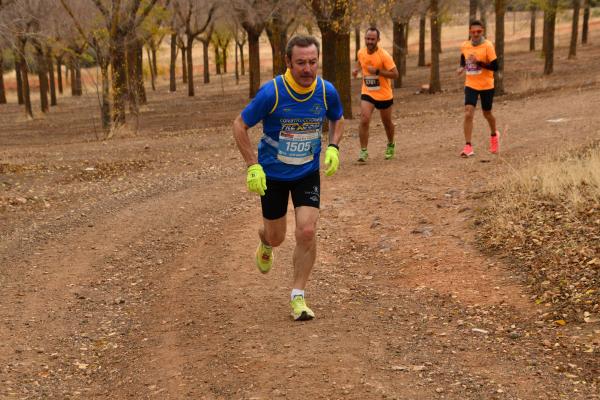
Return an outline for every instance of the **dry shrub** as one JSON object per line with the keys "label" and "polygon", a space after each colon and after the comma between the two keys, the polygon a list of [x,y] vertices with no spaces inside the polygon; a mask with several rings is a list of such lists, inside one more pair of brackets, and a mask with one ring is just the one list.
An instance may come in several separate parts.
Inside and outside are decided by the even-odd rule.
{"label": "dry shrub", "polygon": [[566,319],[590,322],[600,318],[600,146],[596,144],[577,152],[578,156],[565,156],[549,159],[544,162],[517,170],[496,189],[492,200],[481,209],[479,239],[481,245],[510,258],[515,269],[522,273],[530,285],[535,301],[548,307],[547,319]]}

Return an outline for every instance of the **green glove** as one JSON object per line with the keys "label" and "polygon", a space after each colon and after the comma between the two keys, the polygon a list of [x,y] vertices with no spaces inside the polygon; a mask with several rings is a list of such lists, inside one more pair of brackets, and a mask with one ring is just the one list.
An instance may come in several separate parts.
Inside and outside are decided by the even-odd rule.
{"label": "green glove", "polygon": [[328,166],[325,172],[325,176],[331,176],[337,171],[339,164],[339,151],[337,147],[333,145],[328,145],[325,155],[325,162]]}
{"label": "green glove", "polygon": [[260,195],[260,196],[264,196],[265,192],[267,188],[266,183],[266,176],[261,165],[259,164],[254,164],[249,166],[247,170],[247,187],[250,192],[254,192]]}

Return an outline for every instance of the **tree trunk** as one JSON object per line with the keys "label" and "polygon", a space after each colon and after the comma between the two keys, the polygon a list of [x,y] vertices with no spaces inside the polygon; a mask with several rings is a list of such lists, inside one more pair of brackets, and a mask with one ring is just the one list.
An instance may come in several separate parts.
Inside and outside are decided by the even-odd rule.
{"label": "tree trunk", "polygon": [[208,84],[210,81],[209,59],[209,41],[207,40],[202,40],[203,50],[203,80],[204,84]]}
{"label": "tree trunk", "polygon": [[71,78],[70,84],[71,90],[71,96],[75,97],[76,95],[77,97],[77,87],[74,78],[75,74],[74,69],[74,62],[72,59],[69,66],[69,70],[70,72],[69,74]]}
{"label": "tree trunk", "polygon": [[182,51],[182,82],[183,84],[187,84],[187,75],[188,77],[187,70],[187,47],[183,46],[185,47],[181,47]]}
{"label": "tree trunk", "polygon": [[506,0],[495,0],[496,27],[495,30],[495,47],[497,58],[498,70],[494,73],[495,93],[497,95],[503,95],[505,91],[504,90],[503,78],[504,74],[504,52],[505,30],[505,24]]}
{"label": "tree trunk", "polygon": [[222,58],[223,62],[223,73],[226,74],[227,74],[227,50],[228,44],[223,47],[221,47]]}
{"label": "tree trunk", "polygon": [[354,30],[355,44],[355,49],[354,60],[357,61],[358,61],[358,51],[360,50],[361,44],[361,34],[360,27],[361,26],[357,25]]}
{"label": "tree trunk", "polygon": [[249,72],[250,76],[249,95],[250,98],[254,98],[257,92],[260,87],[260,64],[259,43],[260,33],[262,29],[259,31],[256,29],[247,29],[248,36],[249,50]]}
{"label": "tree trunk", "polygon": [[5,92],[5,88],[3,76],[4,72],[3,67],[3,55],[1,47],[0,50],[0,104],[6,104],[7,102]]}
{"label": "tree trunk", "polygon": [[240,79],[239,70],[238,49],[238,48],[237,43],[234,44],[235,58],[235,73],[236,85],[239,84],[239,77]]}
{"label": "tree trunk", "polygon": [[426,17],[424,14],[420,16],[419,27],[419,43],[418,62],[418,66],[421,67],[425,66],[425,50],[426,28]]}
{"label": "tree trunk", "polygon": [[24,104],[23,89],[23,84],[21,72],[22,70],[20,58],[19,56],[15,54],[14,56],[15,60],[15,70],[17,85],[17,90],[18,104],[20,105]]}
{"label": "tree trunk", "polygon": [[157,49],[153,46],[151,49],[151,57],[152,61],[151,65],[154,75],[155,79],[158,75],[157,58]]}
{"label": "tree trunk", "polygon": [[213,46],[215,54],[215,59],[216,75],[221,75],[221,63],[222,61],[219,52],[219,48],[217,44],[213,43]]}
{"label": "tree trunk", "polygon": [[43,113],[47,113],[49,111],[48,92],[48,74],[46,60],[43,49],[42,49],[41,45],[35,45],[36,57],[39,83],[40,103],[40,108]]}
{"label": "tree trunk", "polygon": [[431,63],[430,74],[429,93],[436,93],[441,91],[440,72],[439,58],[440,50],[440,20],[438,14],[438,0],[431,0],[430,11],[431,41]]}
{"label": "tree trunk", "polygon": [[126,59],[125,36],[122,32],[118,32],[112,40],[111,53],[112,87],[113,109],[113,114],[112,118],[114,125],[119,126],[125,124],[126,120],[126,113],[125,108],[127,96],[127,80]]}
{"label": "tree trunk", "polygon": [[398,88],[402,88],[402,78],[404,75],[404,60],[406,52],[405,45],[405,41],[406,23],[403,23],[396,19],[393,19],[393,58],[399,72],[398,77],[394,82],[394,87]]}
{"label": "tree trunk", "polygon": [[153,91],[157,90],[156,89],[155,84],[155,73],[154,68],[152,62],[152,56],[151,51],[148,47],[147,50],[146,48],[147,52],[148,64],[150,72],[151,78],[151,86]]}
{"label": "tree trunk", "polygon": [[351,75],[351,63],[350,40],[350,35],[349,31],[344,33],[336,33],[336,47],[335,51],[336,59],[335,65],[337,70],[336,74],[336,78],[334,82],[332,82],[339,93],[344,112],[344,119],[352,119],[352,110]]}
{"label": "tree trunk", "polygon": [[322,40],[322,49],[321,53],[322,57],[322,72],[323,78],[331,82],[335,82],[336,78],[336,36],[334,31],[326,24],[322,24],[320,27]]}
{"label": "tree trunk", "polygon": [[535,6],[532,6],[530,12],[530,39],[529,50],[531,51],[535,51],[536,36],[536,24],[537,10]]}
{"label": "tree trunk", "polygon": [[410,18],[405,24],[404,40],[403,45],[402,68],[403,76],[406,76],[407,72],[407,68],[408,48],[408,43],[410,24]]}
{"label": "tree trunk", "polygon": [[573,0],[573,8],[572,27],[571,38],[568,57],[570,59],[576,58],[576,50],[578,38],[579,10],[580,12],[580,0]]}
{"label": "tree trunk", "polygon": [[193,56],[192,51],[194,38],[188,35],[187,40],[187,54],[186,52],[187,59],[188,85],[188,96],[192,97],[195,96],[194,86],[193,73]]}
{"label": "tree trunk", "polygon": [[487,5],[485,0],[478,0],[478,4],[480,13],[480,20],[483,26],[484,30],[484,32],[487,32]]}
{"label": "tree trunk", "polygon": [[554,50],[554,42],[555,30],[556,18],[557,6],[558,0],[550,0],[547,8],[545,11],[545,16],[544,20],[547,25],[546,34],[544,41],[545,43],[545,52],[544,75],[548,75],[553,72]]}
{"label": "tree trunk", "polygon": [[476,0],[469,0],[469,19],[468,24],[470,25],[471,22],[477,19],[477,13],[478,1]]}
{"label": "tree trunk", "polygon": [[266,30],[272,52],[272,75],[274,77],[285,72],[285,59],[283,56],[285,52],[284,48],[286,44],[287,36],[285,27],[277,11],[273,16],[271,22],[266,26]]}
{"label": "tree trunk", "polygon": [[136,88],[139,98],[139,104],[147,104],[147,98],[144,84],[143,69],[143,43],[140,41],[136,41],[135,53],[136,59],[135,58],[136,64],[135,75],[136,79],[135,82],[137,86]]}
{"label": "tree trunk", "polygon": [[244,45],[243,43],[239,45],[240,60],[241,74],[243,76],[245,76],[246,72],[245,71],[244,49]]}
{"label": "tree trunk", "polygon": [[110,83],[109,72],[109,65],[107,61],[105,61],[100,64],[102,81],[101,83],[102,87],[102,95],[101,116],[102,126],[105,131],[109,131],[111,126],[109,88]]}
{"label": "tree trunk", "polygon": [[[21,72],[22,84],[23,93],[22,94],[26,113],[29,118],[33,118],[33,114],[30,93],[30,88],[28,78],[28,66],[26,61],[22,59],[22,55],[19,55],[20,61]],[[25,43],[21,43],[20,54],[25,54]]]}
{"label": "tree trunk", "polygon": [[584,0],[583,24],[582,27],[582,39],[581,43],[583,44],[587,44],[588,42],[589,23],[590,15],[590,0]]}
{"label": "tree trunk", "polygon": [[57,106],[57,101],[55,81],[54,67],[53,58],[51,51],[48,51],[46,61],[48,68],[48,75],[50,86],[50,106]]}
{"label": "tree trunk", "polygon": [[178,36],[175,34],[171,34],[170,49],[169,79],[170,82],[169,87],[169,92],[176,92],[176,69],[177,47],[176,41]]}
{"label": "tree trunk", "polygon": [[72,85],[75,89],[74,90],[74,96],[82,96],[82,90],[81,69],[80,62],[78,58],[76,58],[74,62],[75,63],[74,68],[72,71],[72,75],[71,79]]}
{"label": "tree trunk", "polygon": [[62,57],[58,57],[56,58],[57,66],[57,78],[58,90],[59,94],[63,94],[63,90],[62,73]]}

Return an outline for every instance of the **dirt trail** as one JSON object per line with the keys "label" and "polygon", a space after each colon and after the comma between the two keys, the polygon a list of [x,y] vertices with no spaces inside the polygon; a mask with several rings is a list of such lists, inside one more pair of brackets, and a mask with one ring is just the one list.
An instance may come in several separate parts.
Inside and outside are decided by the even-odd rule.
{"label": "dirt trail", "polygon": [[[596,81],[573,83],[566,89],[496,101],[495,112],[503,132],[501,157],[488,156],[482,118],[477,115],[474,159],[457,158],[461,142],[461,97],[456,89],[437,96],[412,96],[409,89],[400,90],[394,113],[398,136],[398,155],[393,161],[383,161],[384,133],[376,118],[373,124],[368,165],[356,165],[356,120],[350,122],[341,148],[341,168],[333,178],[323,177],[322,209],[318,235],[319,256],[306,296],[318,319],[303,324],[290,321],[288,306],[294,222],[290,215],[287,239],[276,251],[276,266],[266,277],[257,272],[252,260],[260,220],[259,199],[245,191],[242,162],[233,144],[228,123],[236,112],[222,97],[214,104],[215,114],[197,115],[183,122],[171,118],[163,125],[156,114],[140,136],[113,140],[107,145],[66,140],[60,128],[47,146],[36,132],[47,121],[33,121],[20,139],[32,140],[33,146],[22,146],[12,137],[0,154],[7,170],[0,177],[11,205],[0,216],[3,227],[0,248],[0,398],[39,399],[253,399],[288,398],[407,399],[599,399],[598,325],[559,327],[543,321],[544,307],[533,303],[516,265],[481,253],[476,246],[477,209],[489,195],[491,186],[520,165],[598,139],[600,93]],[[175,114],[189,111],[215,94],[207,90],[194,104],[177,97],[170,103],[156,93],[146,112],[169,106]],[[228,88],[236,106],[242,103],[243,90]],[[422,69],[410,77],[415,88],[425,75]]]}

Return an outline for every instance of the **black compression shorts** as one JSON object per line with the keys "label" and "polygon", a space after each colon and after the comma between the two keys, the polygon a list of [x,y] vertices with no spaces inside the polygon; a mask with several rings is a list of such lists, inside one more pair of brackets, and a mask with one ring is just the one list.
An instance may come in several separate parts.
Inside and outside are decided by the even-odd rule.
{"label": "black compression shorts", "polygon": [[476,90],[469,87],[465,86],[465,105],[471,105],[476,107],[478,98],[479,96],[481,99],[482,111],[491,111],[492,109],[494,93],[494,89],[482,90]]}
{"label": "black compression shorts", "polygon": [[316,208],[320,208],[320,178],[319,169],[304,177],[293,181],[279,181],[268,179],[266,181],[267,189],[264,196],[261,196],[262,213],[264,218],[269,220],[273,220],[286,216],[289,196],[291,192],[294,208],[301,206],[307,206]]}
{"label": "black compression shorts", "polygon": [[374,99],[370,96],[365,94],[361,94],[361,100],[363,100],[371,103],[374,104],[375,108],[379,110],[386,109],[392,106],[393,102],[393,99],[383,101],[379,101]]}

